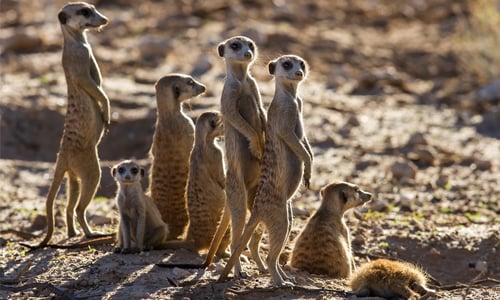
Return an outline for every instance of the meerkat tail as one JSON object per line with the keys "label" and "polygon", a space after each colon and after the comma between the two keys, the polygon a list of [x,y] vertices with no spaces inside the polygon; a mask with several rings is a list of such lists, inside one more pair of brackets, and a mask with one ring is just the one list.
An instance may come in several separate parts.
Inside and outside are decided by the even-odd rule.
{"label": "meerkat tail", "polygon": [[213,260],[225,234],[229,227],[230,217],[230,212],[227,206],[224,209],[224,211],[222,219],[213,238],[208,252],[204,264],[203,262],[203,267],[208,267],[213,261]]}
{"label": "meerkat tail", "polygon": [[48,194],[46,202],[46,212],[47,228],[47,232],[45,237],[43,241],[39,244],[40,246],[47,245],[51,238],[53,234],[55,224],[54,213],[54,202],[63,180],[66,172],[67,171],[66,162],[61,161],[58,156],[55,169],[54,175]]}
{"label": "meerkat tail", "polygon": [[252,215],[249,220],[241,237],[238,244],[227,263],[218,280],[218,283],[222,281],[226,278],[233,267],[239,258],[244,249],[252,236],[256,228],[260,222],[258,218]]}

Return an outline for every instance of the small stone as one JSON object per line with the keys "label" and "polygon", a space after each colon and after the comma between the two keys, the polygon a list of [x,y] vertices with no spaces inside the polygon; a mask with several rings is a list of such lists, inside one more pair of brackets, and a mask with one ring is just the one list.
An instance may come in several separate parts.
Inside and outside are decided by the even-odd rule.
{"label": "small stone", "polygon": [[414,163],[407,161],[396,161],[391,167],[391,171],[394,179],[398,180],[405,179],[415,179],[417,172],[417,168]]}
{"label": "small stone", "polygon": [[416,161],[419,165],[424,166],[433,166],[436,159],[436,152],[432,147],[428,146],[423,146],[421,145],[416,147],[416,148],[409,152],[407,156],[409,160]]}
{"label": "small stone", "polygon": [[178,278],[183,278],[189,276],[191,273],[187,270],[185,270],[177,267],[172,270],[173,275]]}
{"label": "small stone", "polygon": [[369,208],[373,211],[383,211],[387,210],[388,206],[388,204],[387,200],[381,199],[382,200],[377,200],[369,204]]}
{"label": "small stone", "polygon": [[199,77],[207,72],[212,68],[213,64],[213,59],[211,56],[207,55],[202,55],[204,56],[200,56],[194,64],[194,66],[191,72],[190,71],[191,76],[195,77]]}
{"label": "small stone", "polygon": [[479,159],[474,161],[474,164],[478,170],[485,171],[490,170],[492,167],[492,162],[488,160],[485,160]]}
{"label": "small stone", "polygon": [[420,133],[415,133],[411,135],[407,142],[407,146],[426,145],[427,145],[427,142],[425,137],[424,134]]}
{"label": "small stone", "polygon": [[6,41],[5,52],[29,53],[37,52],[42,50],[43,41],[40,37],[31,35],[23,32],[15,34]]}

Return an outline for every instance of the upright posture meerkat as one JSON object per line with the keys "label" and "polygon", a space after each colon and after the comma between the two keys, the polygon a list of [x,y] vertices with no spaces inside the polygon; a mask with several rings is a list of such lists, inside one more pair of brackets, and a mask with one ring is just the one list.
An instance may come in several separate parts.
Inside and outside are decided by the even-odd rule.
{"label": "upright posture meerkat", "polygon": [[389,299],[397,298],[412,299],[423,299],[434,295],[435,291],[426,287],[427,282],[427,278],[424,272],[417,267],[410,263],[406,262],[395,261],[387,259],[379,259],[369,262],[363,265],[354,273],[350,279],[350,286],[356,295],[361,297],[372,296],[383,297]]}
{"label": "upright posture meerkat", "polygon": [[[227,203],[223,218],[214,238],[205,262],[204,266],[209,265],[229,225],[229,219],[231,219],[231,251],[235,249],[236,244],[240,239],[246,219],[246,211],[252,207],[256,193],[260,171],[260,161],[263,155],[264,135],[266,117],[256,82],[249,72],[249,68],[257,56],[257,47],[251,39],[241,36],[237,36],[227,39],[218,45],[218,55],[224,58],[226,67],[226,76],[221,99],[221,112],[223,116],[226,154],[228,166],[226,184]],[[252,256],[262,271],[266,269],[259,256],[258,245],[262,232],[258,232],[254,237],[250,245]],[[242,275],[239,259],[235,265],[235,272],[236,276]]]}
{"label": "upright posture meerkat", "polygon": [[[215,142],[216,138],[224,135],[222,116],[219,112],[206,112],[200,115],[196,123],[195,136],[195,141],[190,160],[190,169],[187,196],[189,216],[189,224],[186,239],[181,241],[169,241],[165,244],[167,248],[186,248],[197,251],[209,248],[213,237],[221,220],[226,200],[224,166],[222,150]],[[227,230],[216,254],[220,257],[226,255],[225,251],[230,241],[229,230]]]}
{"label": "upright posture meerkat", "polygon": [[158,208],[164,221],[169,225],[170,232],[168,239],[174,239],[183,234],[188,223],[188,214],[186,204],[186,189],[189,171],[189,159],[193,147],[195,126],[193,122],[182,110],[182,102],[205,92],[205,86],[188,75],[176,74],[171,74],[159,79],[155,86],[157,102],[157,119],[151,152],[153,160],[151,169],[150,186],[151,196]]}
{"label": "upright posture meerkat", "polygon": [[266,128],[265,149],[262,165],[262,171],[252,212],[244,232],[221,275],[219,280],[225,278],[243,250],[252,233],[260,222],[264,223],[269,233],[269,253],[267,259],[268,268],[275,286],[292,285],[291,278],[286,275],[278,263],[278,259],[289,236],[293,218],[292,213],[291,198],[299,187],[301,180],[308,189],[311,175],[313,156],[304,131],[302,115],[302,100],[298,95],[298,86],[307,74],[306,62],[300,57],[293,55],[285,55],[269,63],[269,72],[275,76],[275,94],[268,111],[268,120]]}
{"label": "upright posture meerkat", "polygon": [[335,278],[345,278],[351,275],[354,265],[351,248],[351,241],[348,227],[347,227],[343,218],[345,212],[351,208],[360,206],[371,200],[372,195],[360,189],[356,185],[346,182],[331,183],[321,189],[320,194],[322,198],[322,203],[320,207],[308,222],[308,223],[297,239],[291,257],[291,265],[296,268],[302,269],[314,274],[325,274]]}
{"label": "upright posture meerkat", "polygon": [[66,4],[59,12],[58,16],[64,39],[62,62],[67,84],[68,97],[67,112],[64,124],[64,129],[60,143],[53,180],[48,193],[46,204],[48,231],[40,246],[45,245],[49,242],[53,234],[55,221],[53,204],[65,174],[68,173],[68,201],[66,212],[67,233],[70,238],[77,234],[74,223],[74,213],[76,208],[77,219],[87,238],[101,235],[90,230],[85,215],[85,211],[96,192],[101,176],[101,171],[98,157],[97,148],[104,131],[109,127],[110,117],[110,107],[108,98],[102,88],[102,78],[90,45],[87,40],[86,29],[99,29],[108,23],[108,19],[96,10],[95,6],[82,2]]}
{"label": "upright posture meerkat", "polygon": [[162,246],[168,235],[168,227],[163,221],[159,211],[150,197],[145,195],[141,185],[141,180],[146,172],[135,161],[127,160],[119,163],[111,169],[111,173],[117,182],[118,188],[116,199],[120,215],[120,220],[117,238],[117,246],[114,251],[116,253],[126,253],[139,252]]}

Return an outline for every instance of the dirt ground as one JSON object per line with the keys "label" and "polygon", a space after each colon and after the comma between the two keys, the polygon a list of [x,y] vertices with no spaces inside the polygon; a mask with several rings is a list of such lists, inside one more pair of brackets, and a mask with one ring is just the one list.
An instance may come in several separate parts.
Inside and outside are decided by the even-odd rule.
{"label": "dirt ground", "polygon": [[[286,246],[285,257],[290,253],[295,238],[319,204],[318,190],[330,181],[350,181],[375,194],[375,201],[347,215],[357,264],[378,257],[404,259],[420,266],[431,276],[431,285],[442,299],[500,299],[500,184],[500,86],[492,95],[490,83],[469,70],[460,56],[457,40],[458,25],[470,18],[470,9],[465,1],[391,1],[387,0],[317,1],[144,1],[93,1],[112,22],[101,32],[89,32],[89,38],[104,78],[104,88],[111,100],[112,120],[109,134],[104,137],[99,148],[104,175],[97,196],[87,210],[93,228],[111,233],[116,230],[118,216],[114,198],[116,187],[109,173],[109,166],[122,159],[136,158],[146,167],[156,118],[154,82],[169,72],[189,73],[208,86],[207,93],[191,101],[184,109],[195,119],[204,110],[218,109],[224,74],[224,64],[215,51],[219,42],[233,35],[248,35],[259,45],[259,59],[252,68],[267,108],[274,91],[274,84],[266,68],[267,61],[289,52],[305,57],[312,71],[299,90],[304,102],[305,127],[315,156],[311,190],[300,189],[293,202],[295,218],[291,240]],[[251,258],[242,263],[250,278],[218,283],[216,277],[225,263],[222,259],[205,270],[162,269],[155,266],[156,262],[200,262],[204,257],[187,251],[152,251],[142,255],[118,255],[112,253],[113,244],[67,249],[42,249],[31,251],[18,243],[36,243],[45,233],[45,199],[51,180],[65,113],[66,85],[60,61],[62,38],[56,16],[65,1],[0,1],[0,114],[0,281],[7,284],[0,285],[0,299],[76,298],[81,299],[255,299],[347,299],[346,280],[334,280],[285,267],[296,279],[301,288],[271,289],[268,274],[260,274]],[[83,238],[66,239],[64,220],[64,185],[57,199],[57,227],[53,242],[69,245]],[[266,238],[262,248],[267,251]]]}

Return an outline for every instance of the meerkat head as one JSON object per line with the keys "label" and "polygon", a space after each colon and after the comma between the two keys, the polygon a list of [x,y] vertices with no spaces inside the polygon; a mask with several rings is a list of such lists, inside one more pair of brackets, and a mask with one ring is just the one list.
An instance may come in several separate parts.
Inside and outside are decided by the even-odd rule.
{"label": "meerkat head", "polygon": [[174,100],[176,103],[180,103],[184,101],[199,95],[205,92],[206,88],[205,86],[188,75],[178,74],[170,74],[161,78],[155,85],[156,93],[161,96],[158,97],[158,101],[170,101]]}
{"label": "meerkat head", "polygon": [[144,168],[140,167],[136,162],[129,160],[125,160],[112,167],[111,172],[112,175],[118,183],[123,184],[130,184],[140,182],[144,176],[145,172]]}
{"label": "meerkat head", "polygon": [[86,30],[95,28],[100,29],[108,24],[109,20],[105,16],[98,12],[94,6],[84,2],[74,2],[68,4],[61,9],[58,14],[58,18],[61,25],[69,27],[74,30],[82,32]]}
{"label": "meerkat head", "polygon": [[205,112],[201,114],[198,118],[196,122],[196,132],[210,140],[212,140],[217,137],[223,136],[224,135],[222,115],[219,111],[211,111],[209,112]]}
{"label": "meerkat head", "polygon": [[284,55],[272,61],[268,65],[269,73],[275,76],[276,80],[285,81],[290,81],[299,82],[303,80],[307,75],[308,70],[308,66],[305,60],[298,56],[294,55]]}
{"label": "meerkat head", "polygon": [[243,36],[235,36],[224,41],[218,45],[218,53],[220,57],[224,57],[225,60],[230,62],[235,63],[249,64],[255,60],[257,56],[257,48],[253,40],[247,37]]}
{"label": "meerkat head", "polygon": [[320,193],[322,198],[322,207],[333,213],[337,214],[343,214],[349,209],[354,207],[361,206],[368,202],[372,199],[372,195],[369,193],[362,190],[356,185],[350,183],[344,182],[340,182],[338,183],[332,183],[328,185],[321,189]]}

